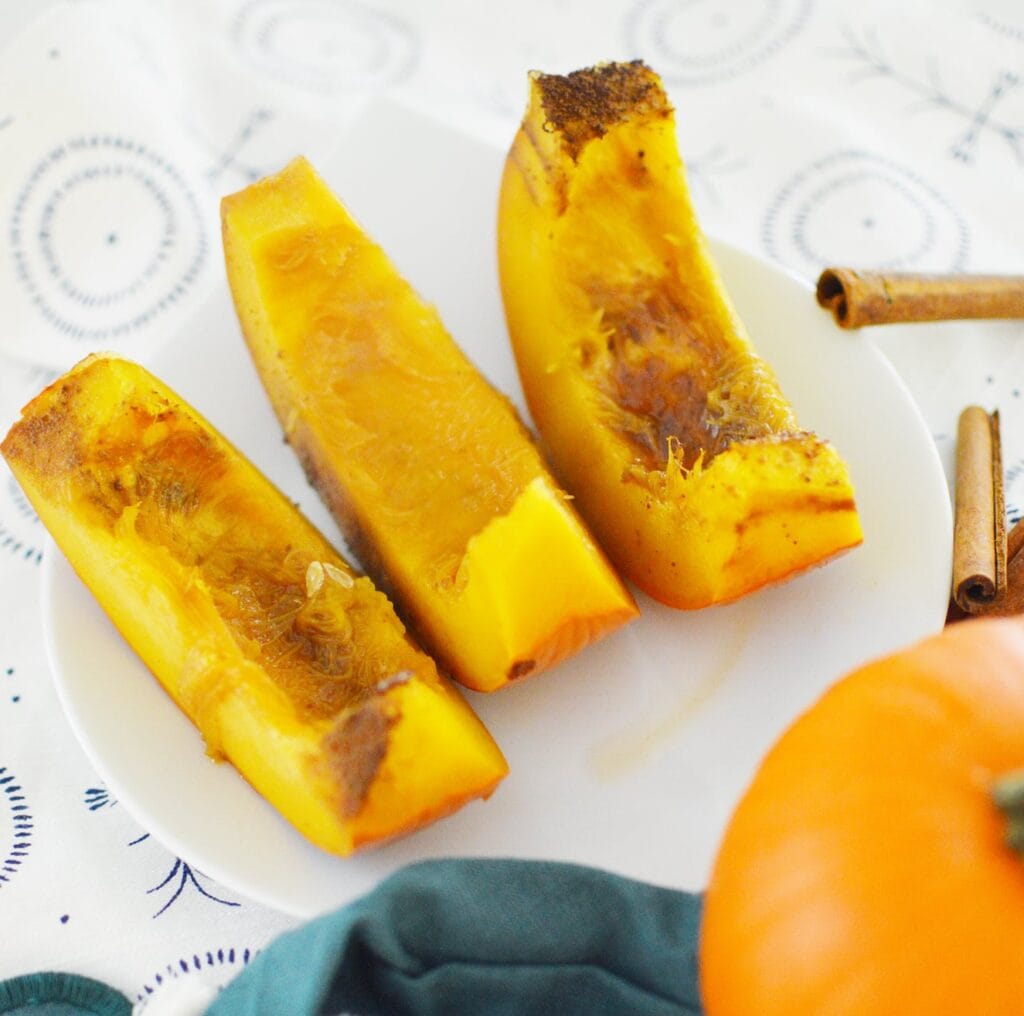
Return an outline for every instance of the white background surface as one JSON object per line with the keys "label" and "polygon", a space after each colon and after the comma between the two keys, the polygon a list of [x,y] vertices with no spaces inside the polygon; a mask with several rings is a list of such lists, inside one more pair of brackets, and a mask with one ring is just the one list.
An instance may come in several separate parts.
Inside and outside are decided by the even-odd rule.
{"label": "white background surface", "polygon": [[[644,56],[662,75],[677,107],[681,146],[705,229],[812,281],[824,264],[1024,272],[1024,15],[1015,3],[861,3],[854,8],[827,0],[634,0],[612,3],[524,0],[518,3],[250,0],[181,3],[92,0],[55,4],[15,40],[12,30],[40,7],[4,1],[0,8],[0,146],[0,414],[3,428],[52,373],[93,349],[92,341],[145,359],[191,328],[223,282],[215,210],[217,198],[304,151],[316,162],[369,161],[382,153],[345,149],[344,130],[372,96],[388,93],[504,148],[522,111],[527,67],[564,71],[602,59]],[[39,601],[41,528],[0,465],[0,782],[0,977],[48,967],[88,972],[141,999],[177,975],[224,980],[289,920],[246,901],[184,866],[114,803],[72,736],[58,705],[45,658]],[[1011,518],[1019,513],[1024,472],[1024,347],[1020,323],[895,327],[872,337],[898,369],[924,411],[943,462],[950,463],[956,415],[970,401],[1002,411]],[[469,214],[437,230],[438,265],[449,244],[480,233]],[[396,141],[387,154],[417,193],[417,153]],[[913,508],[925,493],[908,483],[901,494]],[[466,319],[442,306],[457,338]],[[820,387],[831,392],[835,380],[823,371]],[[895,456],[906,436],[890,434]],[[865,417],[878,407],[864,396]]]}

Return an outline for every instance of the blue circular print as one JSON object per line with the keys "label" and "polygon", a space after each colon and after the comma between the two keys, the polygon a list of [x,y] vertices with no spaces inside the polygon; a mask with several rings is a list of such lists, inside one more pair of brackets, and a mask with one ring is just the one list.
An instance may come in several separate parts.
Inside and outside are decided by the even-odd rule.
{"label": "blue circular print", "polygon": [[346,90],[378,87],[400,81],[410,73],[416,61],[417,39],[410,27],[393,15],[363,4],[344,0],[247,0],[238,10],[232,22],[231,35],[238,53],[255,69],[285,83],[308,91],[329,94]]}
{"label": "blue circular print", "polygon": [[815,161],[793,176],[781,189],[769,207],[762,232],[765,246],[770,256],[812,278],[829,265],[857,265],[883,269],[961,270],[969,253],[969,231],[961,215],[946,197],[913,171],[875,153],[854,150],[836,152]]}
{"label": "blue circular print", "polygon": [[199,974],[204,982],[222,987],[235,977],[257,955],[256,951],[245,948],[228,947],[199,951],[170,962],[151,976],[136,993],[137,1011],[144,1011],[149,1001],[161,991],[168,983]]}
{"label": "blue circular print", "polygon": [[10,248],[16,274],[38,311],[61,336],[90,343],[129,336],[177,304],[199,276],[209,252],[199,203],[179,170],[160,153],[145,144],[121,136],[93,135],[73,138],[51,149],[36,165],[15,198],[9,225]]}
{"label": "blue circular print", "polygon": [[755,67],[791,41],[807,21],[813,0],[755,0],[741,4],[715,0],[642,0],[629,13],[626,29],[628,46],[635,54],[644,57],[665,81],[678,85],[705,85],[731,78]]}
{"label": "blue circular print", "polygon": [[0,462],[0,552],[11,554],[17,558],[37,564],[41,561],[45,532],[40,520],[5,463]]}
{"label": "blue circular print", "polygon": [[4,766],[0,766],[0,889],[12,881],[18,874],[31,849],[34,827],[32,816],[22,787],[13,774]]}
{"label": "blue circular print", "polygon": [[1000,36],[1024,45],[1024,22],[1014,23],[997,18],[986,12],[980,11],[976,15],[977,21]]}

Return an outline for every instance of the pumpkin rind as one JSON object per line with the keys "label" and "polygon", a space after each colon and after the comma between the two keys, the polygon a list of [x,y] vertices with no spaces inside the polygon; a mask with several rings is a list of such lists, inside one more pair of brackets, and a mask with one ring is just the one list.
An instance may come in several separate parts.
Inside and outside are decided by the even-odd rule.
{"label": "pumpkin rind", "polygon": [[708,1016],[815,1016],[954,1015],[995,1016],[1022,1011],[1024,996],[1024,861],[1002,841],[1007,823],[990,796],[995,780],[1024,764],[1024,625],[1018,620],[967,621],[913,647],[859,669],[835,686],[784,734],[767,756],[732,817],[717,856],[707,892],[700,947],[702,995]]}
{"label": "pumpkin rind", "polygon": [[322,848],[340,854],[410,831],[492,791],[507,772],[506,762],[481,723],[426,656],[410,642],[386,598],[351,568],[280,492],[192,409],[143,368],[116,357],[89,357],[30,402],[0,448],[32,504],[71,564],[132,647],[201,732],[211,757],[228,760],[297,829]]}
{"label": "pumpkin rind", "polygon": [[563,76],[532,73],[529,108],[507,158],[501,189],[498,226],[501,284],[510,335],[527,401],[555,468],[618,569],[647,593],[672,606],[692,609],[730,600],[816,564],[862,541],[848,470],[832,446],[800,428],[769,367],[756,356],[715,268],[692,209],[676,144],[673,112],[655,73],[638,63],[602,65]]}
{"label": "pumpkin rind", "polygon": [[548,667],[636,615],[635,604],[550,474],[508,400],[489,385],[447,334],[435,310],[420,299],[382,251],[364,233],[306,161],[298,158],[281,172],[223,200],[222,213],[226,265],[243,333],[287,438],[366,569],[390,595],[430,651],[457,680],[476,690],[489,691]]}

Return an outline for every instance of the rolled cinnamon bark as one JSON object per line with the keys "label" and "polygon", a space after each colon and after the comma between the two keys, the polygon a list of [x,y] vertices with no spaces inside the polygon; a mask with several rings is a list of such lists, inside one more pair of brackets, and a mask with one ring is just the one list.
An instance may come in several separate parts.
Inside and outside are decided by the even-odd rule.
{"label": "rolled cinnamon bark", "polygon": [[845,328],[888,323],[990,318],[1024,318],[1024,277],[984,275],[939,275],[871,272],[832,267],[824,270],[818,280],[816,295],[820,306],[831,309],[838,324]]}
{"label": "rolled cinnamon bark", "polygon": [[1022,549],[1024,549],[1024,519],[1017,522],[1007,534],[1007,558],[1008,562],[1016,558]]}
{"label": "rolled cinnamon bark", "polygon": [[962,610],[955,601],[951,598],[947,619],[948,624],[981,614],[988,616],[1008,616],[1024,614],[1024,552],[1024,520],[1016,523],[1007,535],[1006,589],[1004,594],[982,610],[975,610],[972,615]]}
{"label": "rolled cinnamon bark", "polygon": [[979,407],[971,405],[963,411],[959,419],[956,473],[952,599],[966,613],[984,613],[1003,599],[1006,589],[1007,542],[998,413],[989,414]]}
{"label": "rolled cinnamon bark", "polygon": [[994,613],[1002,615],[1012,615],[1024,613],[1024,553],[1020,552],[1024,544],[1024,522],[1018,522],[1008,535],[1007,556],[1007,579],[1005,596],[1000,600]]}

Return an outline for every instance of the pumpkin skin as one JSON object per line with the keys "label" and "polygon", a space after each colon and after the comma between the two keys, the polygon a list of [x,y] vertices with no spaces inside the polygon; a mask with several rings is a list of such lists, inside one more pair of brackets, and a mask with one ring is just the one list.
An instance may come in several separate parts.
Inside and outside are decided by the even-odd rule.
{"label": "pumpkin skin", "polygon": [[458,681],[475,690],[490,691],[551,666],[637,615],[635,603],[551,475],[509,401],[490,386],[447,334],[437,312],[418,297],[380,248],[368,238],[305,159],[296,159],[285,170],[223,200],[222,217],[227,271],[244,337],[286,436],[368,573],[391,595],[426,647]]}
{"label": "pumpkin skin", "polygon": [[654,598],[677,608],[697,608],[728,601],[817,564],[862,541],[848,470],[833,447],[800,428],[769,367],[756,356],[715,268],[690,202],[676,141],[673,112],[655,73],[638,63],[602,65],[562,76],[532,73],[529,106],[506,162],[500,193],[498,228],[500,279],[509,332],[527,401],[554,468],[619,571]]}
{"label": "pumpkin skin", "polygon": [[31,401],[0,447],[27,496],[67,558],[129,643],[200,731],[212,758],[226,759],[311,842],[339,855],[411,831],[491,792],[508,771],[504,758],[478,719],[426,655],[410,642],[386,598],[352,569],[281,493],[201,417],[145,369],[116,357],[90,357]]}
{"label": "pumpkin skin", "polygon": [[994,780],[1024,765],[1024,624],[1018,619],[967,621],[900,653],[872,663],[841,680],[783,735],[764,761],[728,826],[710,879],[700,945],[701,990],[708,1016],[916,1016],[970,1013],[974,1016],[1004,1016],[1024,1010],[1024,860],[1005,845],[1006,820],[990,798]]}

